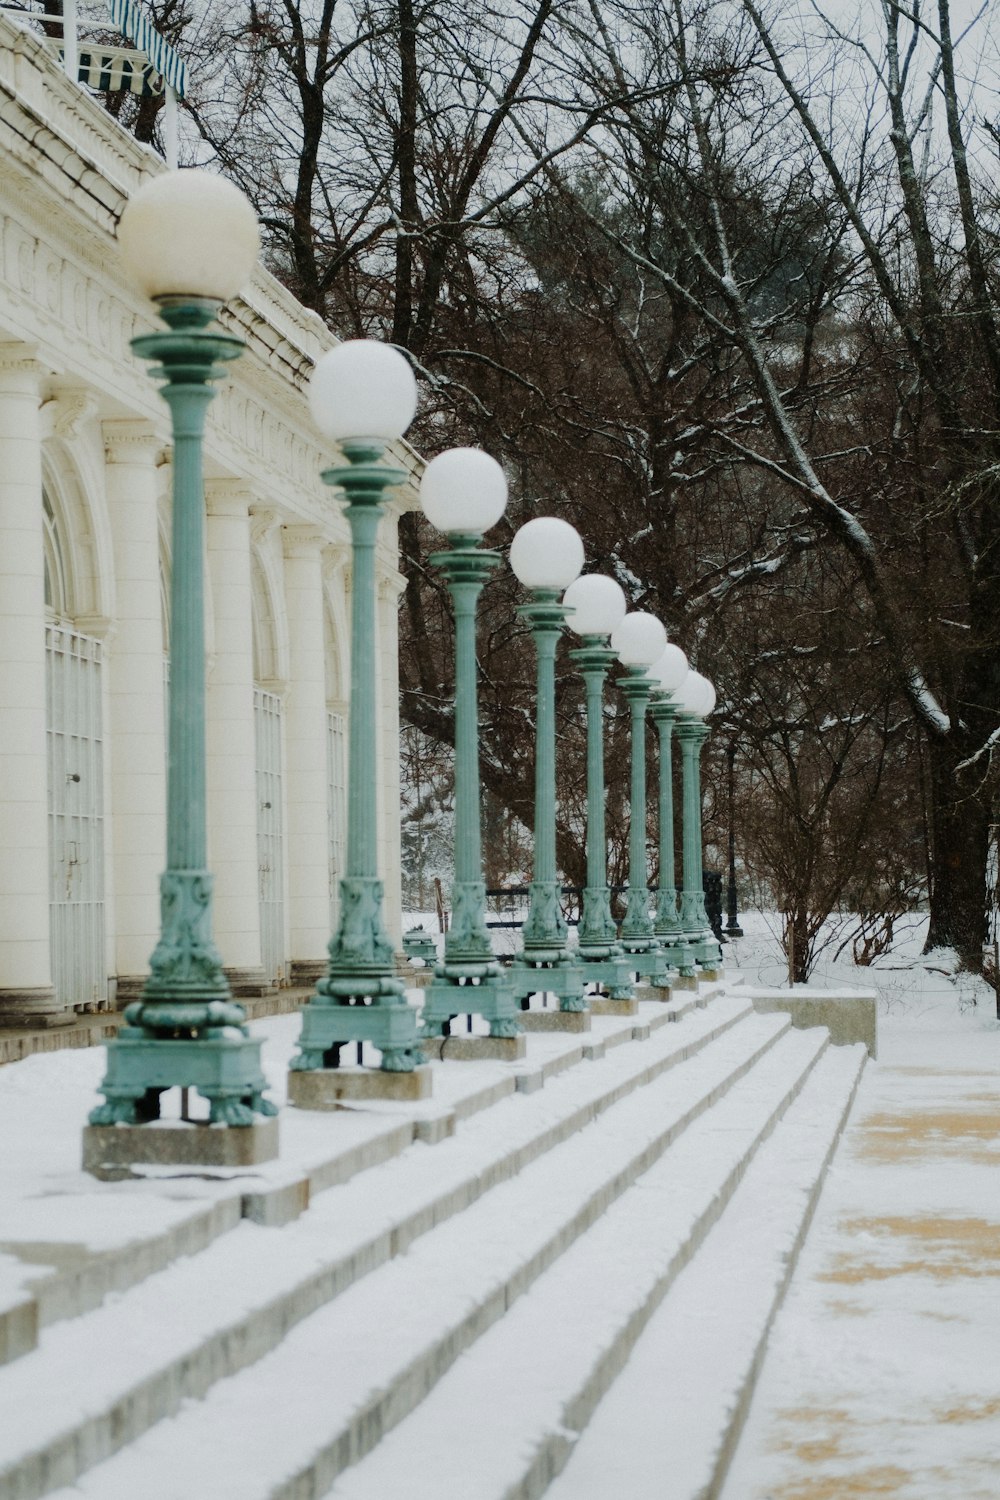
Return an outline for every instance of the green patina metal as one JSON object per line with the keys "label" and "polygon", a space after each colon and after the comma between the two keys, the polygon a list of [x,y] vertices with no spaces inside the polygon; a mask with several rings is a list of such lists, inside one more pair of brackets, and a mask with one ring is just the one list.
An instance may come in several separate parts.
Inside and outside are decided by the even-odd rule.
{"label": "green patina metal", "polygon": [[482,877],[476,646],[476,607],[485,580],[501,560],[499,553],[477,548],[478,535],[452,535],[452,549],[431,555],[429,561],[443,570],[453,602],[456,626],[455,745],[455,876],[452,897],[452,922],[445,938],[444,959],[425,995],[422,1034],[427,1037],[446,1035],[455,1016],[477,1013],[489,1021],[491,1037],[513,1037],[521,1032],[515,1001],[507,979],[493,953],[486,922],[485,882]]}
{"label": "green patina metal", "polygon": [[721,949],[711,930],[705,905],[702,870],[702,808],[700,770],[701,748],[708,736],[708,728],[702,719],[682,714],[677,718],[677,735],[682,755],[683,818],[683,888],[681,893],[679,919],[685,940],[692,948],[699,964],[712,969],[721,963]]}
{"label": "green patina metal", "polygon": [[618,940],[617,927],[612,916],[607,878],[604,753],[603,690],[609,669],[616,659],[616,652],[598,636],[587,636],[583,645],[569,652],[571,659],[576,662],[585,682],[587,706],[587,878],[578,933],[578,956],[583,967],[584,980],[605,985],[612,1000],[625,1000],[633,997],[632,965]]}
{"label": "green patina metal", "polygon": [[659,760],[659,879],[654,920],[654,930],[672,966],[677,968],[683,978],[696,978],[696,955],[685,939],[679,916],[678,897],[675,880],[675,836],[673,794],[672,736],[677,710],[668,694],[654,693],[649,712],[658,730],[660,751]]}
{"label": "green patina metal", "polygon": [[323,472],[323,482],[344,491],[352,541],[351,690],[350,697],[346,873],[340,884],[339,926],[330,943],[328,971],[303,1009],[298,1051],[289,1066],[297,1072],[339,1066],[341,1046],[368,1041],[380,1050],[382,1071],[407,1072],[423,1062],[414,1010],[406,1002],[403,983],[395,976],[395,952],[383,921],[383,884],[377,870],[376,741],[376,589],[374,548],[386,490],[406,480],[406,472],[379,463],[385,446],[371,441],[342,441],[347,465]]}
{"label": "green patina metal", "polygon": [[126,1008],[124,1026],[107,1048],[107,1072],[100,1089],[106,1100],[89,1115],[92,1125],[147,1123],[159,1117],[160,1094],[170,1087],[194,1088],[209,1101],[211,1122],[237,1126],[252,1125],[255,1114],[274,1115],[277,1108],[262,1096],[266,1085],[260,1066],[260,1043],[250,1038],[243,1009],[233,1002],[212,933],[212,881],[206,855],[205,680],[203,553],[204,512],[202,445],[206,410],[214,394],[212,384],[243,351],[242,340],[209,328],[218,312],[218,304],[179,299],[162,303],[161,313],[170,330],[136,338],[131,344],[138,357],[159,362],[154,372],[171,412],[174,442],[171,610],[171,673],[168,718],[167,868],[161,878],[161,936],[151,958],[151,973],[140,999]]}
{"label": "green patina metal", "polygon": [[581,969],[567,948],[567,927],[560,908],[561,887],[557,877],[555,825],[556,809],[555,760],[555,653],[566,615],[557,589],[535,589],[530,603],[520,606],[517,612],[529,622],[536,649],[537,675],[534,845],[534,865],[527,918],[522,931],[522,950],[511,967],[510,976],[514,997],[524,1000],[539,990],[557,995],[563,1011],[587,1010]]}
{"label": "green patina metal", "polygon": [[631,725],[631,753],[629,885],[625,916],[621,930],[621,943],[634,969],[654,986],[665,987],[669,984],[669,967],[663,950],[656,937],[650,910],[646,847],[646,809],[647,803],[645,737],[646,715],[653,684],[643,669],[637,669],[621,679],[620,686],[630,705]]}

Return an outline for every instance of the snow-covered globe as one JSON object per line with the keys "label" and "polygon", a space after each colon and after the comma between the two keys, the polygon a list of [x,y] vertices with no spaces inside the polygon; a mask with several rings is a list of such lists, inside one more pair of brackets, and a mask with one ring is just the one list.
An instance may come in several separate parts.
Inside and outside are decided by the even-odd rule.
{"label": "snow-covered globe", "polygon": [[603,574],[589,574],[578,577],[566,590],[562,602],[567,611],[567,623],[570,629],[582,636],[609,636],[624,617],[628,608],[624,592],[615,580]]}
{"label": "snow-covered globe", "polygon": [[662,622],[648,612],[634,611],[626,614],[612,633],[610,643],[623,665],[640,668],[652,666],[662,654],[667,643],[666,632]]}
{"label": "snow-covered globe", "polygon": [[577,578],[584,564],[584,549],[579,533],[567,522],[557,517],[539,517],[524,524],[515,535],[510,549],[510,566],[520,581],[528,589],[564,590]]}

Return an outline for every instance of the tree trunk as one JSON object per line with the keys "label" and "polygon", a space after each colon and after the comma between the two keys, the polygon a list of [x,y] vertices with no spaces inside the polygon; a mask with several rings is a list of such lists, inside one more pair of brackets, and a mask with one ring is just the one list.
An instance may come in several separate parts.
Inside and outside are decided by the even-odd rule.
{"label": "tree trunk", "polygon": [[989,834],[989,809],[979,794],[982,768],[961,772],[955,770],[964,752],[951,742],[931,742],[927,745],[930,767],[933,862],[933,884],[930,896],[930,921],[925,951],[938,947],[953,947],[965,965],[978,970],[987,933],[985,877]]}

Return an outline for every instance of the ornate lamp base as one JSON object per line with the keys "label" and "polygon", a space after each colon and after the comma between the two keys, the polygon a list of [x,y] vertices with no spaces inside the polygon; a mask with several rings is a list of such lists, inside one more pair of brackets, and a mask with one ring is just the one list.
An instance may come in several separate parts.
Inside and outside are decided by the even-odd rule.
{"label": "ornate lamp base", "polygon": [[[576,958],[581,968],[585,985],[591,983],[604,986],[608,993],[607,999],[617,1004],[635,1001],[633,978],[634,965],[619,945],[615,944],[601,952],[592,952],[580,945],[577,950]],[[593,1010],[595,1003],[594,996],[590,996],[588,1003]]]}
{"label": "ornate lamp base", "polygon": [[426,1061],[420,1047],[415,1012],[405,1000],[402,982],[385,975],[363,980],[347,980],[332,976],[319,981],[317,991],[301,1011],[302,1027],[298,1042],[299,1051],[289,1064],[292,1072],[339,1068],[342,1046],[368,1041],[381,1052],[380,1070],[392,1073],[408,1073]]}
{"label": "ornate lamp base", "polygon": [[436,967],[434,979],[426,990],[420,1036],[427,1039],[450,1035],[451,1022],[460,1015],[479,1015],[489,1022],[490,1038],[515,1038],[521,1033],[516,1002],[506,975],[495,962],[458,964],[446,962]]}
{"label": "ornate lamp base", "polygon": [[[158,1011],[156,1006],[139,1001],[125,1009],[126,1024],[107,1045],[107,1072],[100,1089],[106,1100],[90,1113],[91,1126],[142,1125],[159,1119],[161,1093],[172,1087],[192,1087],[210,1102],[209,1123],[243,1127],[254,1125],[255,1115],[273,1116],[277,1107],[263,1097],[266,1084],[260,1065],[261,1042],[250,1037],[240,1005],[215,1001],[195,1007],[204,1019],[200,1028],[171,1034],[149,1026],[149,1013]],[[171,1006],[175,1024],[184,1006]]]}
{"label": "ornate lamp base", "polygon": [[669,988],[674,977],[674,972],[667,954],[655,938],[631,939],[623,931],[621,942],[628,962],[632,970],[654,988]]}
{"label": "ornate lamp base", "polygon": [[527,1002],[531,995],[538,992],[554,994],[559,1000],[560,1012],[585,1013],[588,1008],[585,995],[582,968],[567,952],[547,949],[537,953],[527,948],[515,959],[507,974],[513,998],[521,1003],[522,1011],[527,1011]]}

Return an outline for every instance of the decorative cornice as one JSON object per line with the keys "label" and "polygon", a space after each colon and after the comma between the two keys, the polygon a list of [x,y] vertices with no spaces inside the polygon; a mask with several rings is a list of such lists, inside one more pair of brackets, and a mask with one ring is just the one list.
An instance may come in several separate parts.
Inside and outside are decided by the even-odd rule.
{"label": "decorative cornice", "polygon": [[160,467],[163,459],[164,433],[160,431],[151,422],[141,419],[108,419],[100,423],[107,463],[147,463],[155,467]]}

